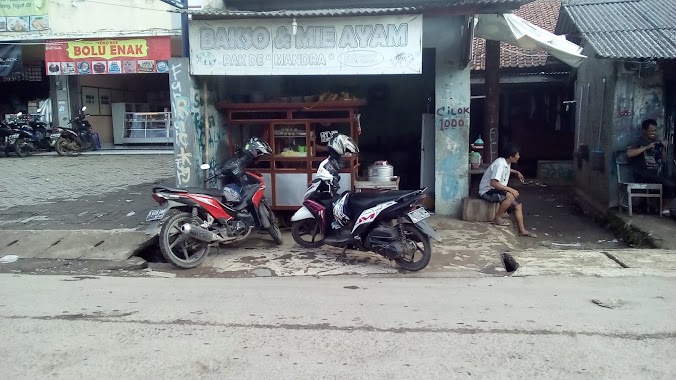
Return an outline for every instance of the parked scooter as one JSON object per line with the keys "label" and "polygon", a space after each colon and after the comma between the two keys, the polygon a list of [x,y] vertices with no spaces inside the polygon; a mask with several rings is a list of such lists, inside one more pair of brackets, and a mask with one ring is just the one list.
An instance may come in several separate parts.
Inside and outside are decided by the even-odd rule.
{"label": "parked scooter", "polygon": [[25,158],[36,149],[34,143],[35,139],[35,135],[33,131],[25,121],[21,120],[23,113],[19,112],[16,116],[17,119],[12,121],[12,124],[14,128],[14,134],[9,136],[8,143],[13,151],[20,157]]}
{"label": "parked scooter", "polygon": [[68,123],[73,128],[57,128],[55,132],[60,135],[54,144],[57,154],[64,156],[78,155],[83,151],[91,150],[95,152],[98,148],[93,138],[92,127],[85,115],[86,106],[83,106],[78,115]]}
{"label": "parked scooter", "polygon": [[6,122],[4,121],[0,121],[0,149],[4,152],[7,157],[14,148],[14,144],[13,141],[10,145],[10,137],[13,136],[14,142],[18,138],[17,127],[15,123],[10,121]]}
{"label": "parked scooter", "polygon": [[[299,245],[306,248],[317,248],[325,244],[346,249],[354,247],[360,250],[374,252],[396,262],[401,268],[411,271],[419,271],[427,266],[431,258],[431,246],[430,237],[441,242],[440,235],[425,221],[430,215],[422,206],[425,195],[426,188],[413,191],[388,191],[381,193],[355,193],[345,192],[341,196],[337,195],[337,178],[324,168],[337,158],[331,156],[320,164],[317,173],[317,178],[310,185],[306,193],[303,205],[292,217],[292,236]],[[351,217],[350,223],[336,231],[335,204],[341,211],[345,210]],[[342,156],[346,151],[339,151],[337,157]],[[308,235],[312,237],[310,241],[303,239]],[[353,153],[359,153],[355,144]]]}
{"label": "parked scooter", "polygon": [[[241,173],[245,173],[247,184],[231,197],[232,188],[226,186],[223,190],[214,189],[154,187],[152,198],[159,203],[160,208],[150,211],[145,221],[152,222],[147,231],[152,231],[163,223],[159,236],[160,249],[166,260],[177,267],[186,269],[198,266],[207,258],[211,243],[228,244],[245,239],[251,232],[267,230],[277,245],[283,244],[280,227],[264,196],[265,184],[261,174],[251,171],[247,171],[245,167],[236,167]],[[223,166],[232,169],[229,163],[241,165],[247,161],[233,158]],[[205,183],[223,177],[223,169],[206,179]],[[180,211],[167,218],[168,211],[173,209]],[[200,167],[205,170],[211,169],[207,163]]]}

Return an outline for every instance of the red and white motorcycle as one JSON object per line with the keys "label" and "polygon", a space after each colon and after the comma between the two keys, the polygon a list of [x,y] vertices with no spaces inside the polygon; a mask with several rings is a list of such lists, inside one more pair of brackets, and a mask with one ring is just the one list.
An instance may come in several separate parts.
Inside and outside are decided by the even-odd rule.
{"label": "red and white motorcycle", "polygon": [[[283,241],[278,222],[264,196],[265,185],[262,175],[253,171],[246,171],[249,182],[242,190],[241,200],[237,202],[226,202],[222,191],[217,189],[154,187],[152,197],[161,207],[149,212],[146,220],[153,223],[148,227],[148,231],[155,229],[161,224],[163,225],[159,234],[159,243],[161,251],[166,260],[177,267],[187,269],[200,265],[207,258],[211,243],[227,244],[245,239],[254,231],[267,230],[276,244],[281,245]],[[205,183],[222,175],[217,173],[206,179]],[[211,169],[207,163],[200,167],[205,170]],[[168,217],[170,210],[179,211]]]}

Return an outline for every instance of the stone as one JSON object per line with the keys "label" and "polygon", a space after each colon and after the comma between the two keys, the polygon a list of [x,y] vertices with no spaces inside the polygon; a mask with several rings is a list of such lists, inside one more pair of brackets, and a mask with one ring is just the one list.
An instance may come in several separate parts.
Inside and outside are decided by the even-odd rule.
{"label": "stone", "polygon": [[464,221],[477,222],[489,222],[493,220],[499,208],[499,203],[489,202],[479,198],[474,198],[464,197],[462,204],[462,218]]}

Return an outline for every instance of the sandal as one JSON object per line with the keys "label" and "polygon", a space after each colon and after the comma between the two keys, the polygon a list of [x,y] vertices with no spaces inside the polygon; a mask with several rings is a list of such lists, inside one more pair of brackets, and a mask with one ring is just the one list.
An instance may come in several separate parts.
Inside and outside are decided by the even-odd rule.
{"label": "sandal", "polygon": [[503,220],[498,223],[494,222],[495,221],[491,222],[493,225],[500,226],[511,226],[511,223],[508,221]]}
{"label": "sandal", "polygon": [[535,233],[529,232],[524,233],[526,234],[519,233],[519,236],[522,237],[526,237],[537,238],[537,235]]}

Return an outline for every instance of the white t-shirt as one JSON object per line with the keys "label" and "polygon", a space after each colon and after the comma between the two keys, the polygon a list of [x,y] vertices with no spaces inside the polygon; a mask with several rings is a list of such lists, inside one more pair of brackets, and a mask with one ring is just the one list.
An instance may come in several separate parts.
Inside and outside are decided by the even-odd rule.
{"label": "white t-shirt", "polygon": [[511,164],[508,163],[505,158],[500,157],[493,162],[487,169],[485,173],[484,173],[480,182],[480,187],[479,191],[480,195],[482,195],[494,188],[490,184],[492,179],[498,180],[502,186],[507,186],[510,177],[511,169]]}

